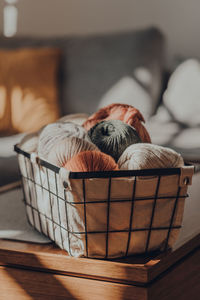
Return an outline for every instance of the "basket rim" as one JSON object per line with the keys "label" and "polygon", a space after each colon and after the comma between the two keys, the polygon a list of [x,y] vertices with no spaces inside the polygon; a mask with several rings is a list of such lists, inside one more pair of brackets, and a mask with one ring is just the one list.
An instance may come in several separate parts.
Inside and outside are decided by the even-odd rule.
{"label": "basket rim", "polygon": [[[69,177],[71,179],[79,179],[100,178],[122,177],[143,176],[160,176],[165,175],[165,176],[181,174],[181,169],[184,167],[181,167],[177,168],[156,168],[152,169],[132,170],[126,170],[110,171],[106,171],[84,172],[71,172],[70,170]],[[41,166],[43,166],[52,171],[53,171],[58,174],[59,173],[61,168],[54,165],[38,157],[36,159],[37,163]],[[17,143],[15,146],[14,144],[14,151],[24,156],[29,159],[31,159],[31,153],[25,151],[20,148],[19,147]],[[190,164],[186,164],[186,166],[193,166]]]}

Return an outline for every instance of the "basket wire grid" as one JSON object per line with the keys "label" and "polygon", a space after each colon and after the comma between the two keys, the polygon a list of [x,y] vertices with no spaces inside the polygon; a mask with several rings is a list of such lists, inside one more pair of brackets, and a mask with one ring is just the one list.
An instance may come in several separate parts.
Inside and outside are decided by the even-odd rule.
{"label": "basket wire grid", "polygon": [[[180,168],[152,169],[125,171],[87,172],[71,172],[69,176],[70,179],[79,179],[82,181],[83,197],[83,201],[77,202],[68,201],[65,191],[68,183],[64,182],[63,197],[59,196],[58,189],[57,175],[61,169],[39,158],[37,160],[40,182],[35,182],[35,177],[33,165],[30,154],[22,150],[16,145],[14,150],[24,158],[25,174],[21,172],[24,201],[27,209],[31,212],[31,222],[30,219],[30,215],[27,214],[29,222],[40,232],[46,235],[56,243],[55,226],[59,227],[60,235],[60,243],[57,243],[61,248],[66,250],[64,244],[63,235],[67,233],[68,245],[68,253],[73,256],[71,252],[70,239],[70,235],[85,235],[85,257],[90,257],[88,250],[88,235],[103,233],[106,237],[105,248],[105,254],[104,259],[108,259],[109,255],[108,251],[109,247],[109,234],[123,232],[127,233],[127,240],[125,253],[123,257],[129,256],[130,241],[132,232],[140,231],[146,231],[147,235],[144,254],[145,253],[149,252],[149,246],[151,239],[152,231],[157,230],[166,230],[166,236],[162,250],[167,250],[169,246],[168,244],[171,233],[173,229],[180,229],[181,225],[177,226],[173,224],[177,206],[179,199],[188,197],[188,195],[180,195],[181,187],[177,185],[177,190],[174,195],[160,196],[159,191],[160,183],[162,176],[175,175],[180,175]],[[89,231],[87,227],[87,203],[93,204],[100,203],[107,203],[107,219],[106,230],[98,231]],[[129,228],[121,230],[110,230],[110,206],[112,202],[121,202],[123,203],[130,202],[131,204],[129,220]],[[107,199],[96,201],[86,201],[85,180],[91,178],[108,178],[108,184]],[[132,224],[134,216],[134,210],[136,201],[142,201],[145,200],[152,200],[153,202],[149,226],[141,228],[132,228]],[[164,227],[158,227],[152,226],[157,202],[158,199],[175,199],[172,209],[169,225]],[[132,195],[131,199],[111,199],[111,188],[113,178],[121,178],[124,177],[134,177],[133,183],[130,187]],[[154,197],[135,197],[137,185],[137,178],[141,176],[156,176],[157,182]],[[75,204],[76,205],[83,205],[84,213],[84,220],[85,230],[80,232],[72,231],[69,226],[68,207]],[[47,192],[49,196],[50,210],[50,215],[43,213],[39,208],[38,199],[33,199],[31,191],[33,185],[36,193],[36,186]],[[54,213],[51,201],[51,195],[57,198],[58,216],[58,223],[54,217]],[[50,189],[49,173],[50,169],[54,173],[55,183],[55,192]],[[63,202],[62,208],[66,217],[67,227],[63,226],[60,213],[61,202]],[[42,184],[41,171],[41,167],[45,170],[47,179],[47,188]],[[49,222],[52,222],[53,237],[49,230]],[[46,230],[44,229],[44,225],[42,219],[46,221]]]}

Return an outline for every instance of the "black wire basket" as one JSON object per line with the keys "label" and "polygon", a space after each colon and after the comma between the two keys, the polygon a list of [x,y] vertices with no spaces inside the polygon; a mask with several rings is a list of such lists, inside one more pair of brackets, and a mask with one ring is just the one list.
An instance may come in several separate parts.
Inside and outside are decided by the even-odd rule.
{"label": "black wire basket", "polygon": [[29,153],[22,150],[16,145],[15,150],[18,154],[19,167],[21,172],[25,206],[29,222],[40,232],[46,235],[60,247],[68,252],[71,256],[109,259],[130,256],[136,254],[150,252],[156,250],[166,250],[174,244],[178,236],[181,226],[188,185],[192,184],[193,166],[185,166],[181,168],[153,169],[124,171],[88,172],[69,172],[37,157],[36,153]]}

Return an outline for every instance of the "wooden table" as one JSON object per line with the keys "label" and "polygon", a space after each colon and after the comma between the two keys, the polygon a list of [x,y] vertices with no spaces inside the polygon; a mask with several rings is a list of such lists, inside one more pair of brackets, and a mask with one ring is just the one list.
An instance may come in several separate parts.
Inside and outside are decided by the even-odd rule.
{"label": "wooden table", "polygon": [[108,261],[80,258],[74,258],[67,256],[65,252],[59,249],[53,244],[46,245],[0,240],[0,299],[57,299],[106,300],[131,299],[138,300],[142,299],[165,300],[178,300],[199,299],[200,295],[200,236],[199,234],[183,246],[174,251],[152,257],[144,257],[140,256],[133,258],[123,259],[116,261]]}
{"label": "wooden table", "polygon": [[190,238],[175,250],[160,254],[155,253],[150,256],[136,256],[131,258],[108,261],[94,259],[78,258],[69,257],[66,253],[53,244],[42,245],[38,244],[4,240],[0,240],[0,299],[6,300],[13,299],[18,300],[29,299],[57,299],[102,300],[112,299],[113,300],[126,299],[141,300],[187,300],[200,299],[200,233]]}

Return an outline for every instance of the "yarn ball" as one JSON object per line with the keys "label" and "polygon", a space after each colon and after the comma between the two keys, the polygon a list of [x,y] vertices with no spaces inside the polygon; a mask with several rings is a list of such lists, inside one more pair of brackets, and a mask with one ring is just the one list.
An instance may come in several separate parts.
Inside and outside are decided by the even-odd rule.
{"label": "yarn ball", "polygon": [[88,131],[88,135],[92,142],[103,152],[111,156],[117,161],[123,152],[129,145],[142,142],[137,132],[134,128],[123,122],[119,120],[111,120],[109,121],[103,121],[95,125]]}
{"label": "yarn ball", "polygon": [[66,122],[71,122],[76,124],[81,125],[87,120],[88,116],[87,114],[83,113],[77,113],[75,114],[70,114],[66,115],[59,119],[58,120],[57,122],[65,123]]}
{"label": "yarn ball", "polygon": [[74,156],[79,153],[83,151],[91,150],[95,150],[98,151],[98,148],[92,143],[86,140],[78,138],[79,137],[70,137],[64,139],[57,144],[54,145],[51,149],[48,155],[47,160],[51,163],[56,165],[60,167],[64,166],[68,160],[69,160]]}
{"label": "yarn ball", "polygon": [[107,106],[103,108],[102,108],[92,115],[83,123],[83,127],[87,130],[91,128],[97,123],[104,120],[120,120],[135,128],[143,143],[150,143],[151,141],[150,137],[147,130],[146,129],[142,123],[142,122],[146,122],[145,121],[142,115],[139,110],[138,110],[134,107],[130,105],[126,104],[113,103],[113,104]]}
{"label": "yarn ball", "polygon": [[85,129],[81,126],[71,122],[62,123],[56,122],[45,126],[39,136],[38,147],[38,152],[39,156],[45,159],[47,159],[49,153],[51,149],[55,144],[59,143],[64,139],[67,137],[71,137],[73,136],[85,139],[87,137],[87,133]]}
{"label": "yarn ball", "polygon": [[180,167],[184,165],[183,159],[180,154],[173,150],[169,148],[152,144],[144,143],[136,144],[130,146],[125,150],[121,156],[118,161],[119,168],[125,170],[130,170],[158,168],[175,168]]}
{"label": "yarn ball", "polygon": [[38,132],[33,132],[35,133],[31,133],[24,136],[18,145],[19,148],[24,151],[29,152],[35,152],[37,151],[38,143]]}
{"label": "yarn ball", "polygon": [[85,152],[81,152],[70,159],[64,166],[67,170],[75,172],[83,172],[102,171],[111,171],[118,170],[118,166],[112,157],[106,154],[99,151],[83,151]]}

